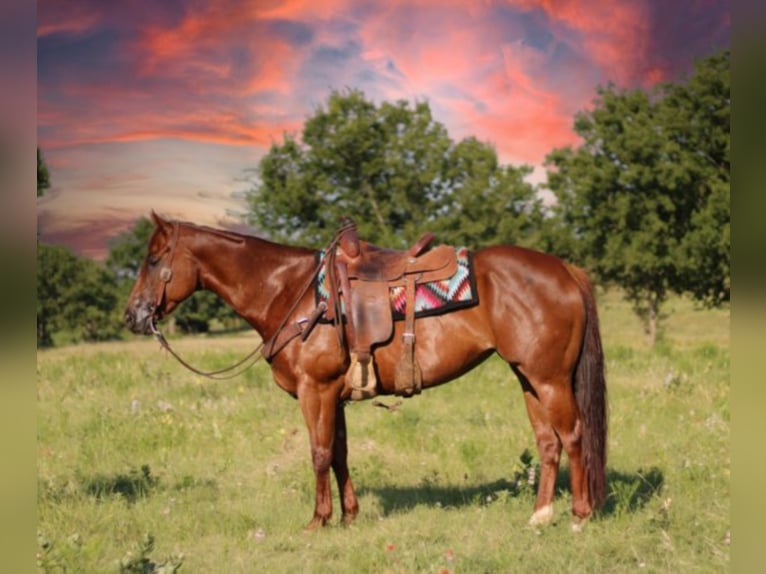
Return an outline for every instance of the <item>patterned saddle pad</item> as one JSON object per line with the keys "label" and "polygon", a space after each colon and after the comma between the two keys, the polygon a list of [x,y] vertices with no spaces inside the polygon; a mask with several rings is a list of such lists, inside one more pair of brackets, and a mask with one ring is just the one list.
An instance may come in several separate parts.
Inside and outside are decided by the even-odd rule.
{"label": "patterned saddle pad", "polygon": [[[467,247],[455,248],[458,265],[456,273],[448,279],[441,281],[423,283],[416,286],[415,305],[415,317],[432,316],[463,308],[472,306],[478,303],[478,295],[476,287],[471,254]],[[406,294],[403,285],[389,289],[390,301],[394,320],[403,320],[406,312]],[[325,280],[326,269],[323,265],[317,277],[315,296],[316,302],[327,301],[328,297],[328,291]],[[317,264],[324,253],[320,251],[317,256]]]}

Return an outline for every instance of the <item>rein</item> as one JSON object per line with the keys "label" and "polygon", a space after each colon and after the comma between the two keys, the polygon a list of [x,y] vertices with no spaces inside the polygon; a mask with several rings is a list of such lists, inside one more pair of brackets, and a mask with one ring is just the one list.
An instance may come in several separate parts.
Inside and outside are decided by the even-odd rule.
{"label": "rein", "polygon": [[[321,316],[328,308],[326,303],[320,302],[311,316],[298,319],[295,323],[287,324],[289,318],[296,309],[318,275],[325,263],[325,254],[334,252],[343,229],[332,239],[325,252],[318,264],[301,290],[295,301],[279,325],[274,335],[267,341],[263,341],[245,357],[233,365],[213,371],[203,371],[193,366],[187,362],[174,351],[161,331],[157,328],[153,316],[150,322],[150,327],[153,334],[162,347],[166,350],[182,365],[196,374],[215,380],[225,380],[233,378],[242,374],[262,358],[271,359],[289,342],[300,334],[304,342]],[[161,269],[160,274],[162,285],[157,301],[158,308],[165,296],[165,289],[172,277],[172,271],[169,265]],[[175,222],[173,241],[171,247],[169,264],[172,264],[179,233],[179,223]]]}
{"label": "rein", "polygon": [[178,355],[170,346],[166,338],[155,325],[153,318],[150,325],[153,334],[162,347],[170,353],[178,362],[189,370],[199,375],[216,380],[225,380],[230,379],[242,374],[256,363],[262,356],[256,357],[251,363],[246,365],[241,370],[231,373],[236,369],[251,359],[259,352],[264,345],[263,341],[252,351],[245,357],[233,365],[228,367],[213,371],[202,371],[191,365]]}

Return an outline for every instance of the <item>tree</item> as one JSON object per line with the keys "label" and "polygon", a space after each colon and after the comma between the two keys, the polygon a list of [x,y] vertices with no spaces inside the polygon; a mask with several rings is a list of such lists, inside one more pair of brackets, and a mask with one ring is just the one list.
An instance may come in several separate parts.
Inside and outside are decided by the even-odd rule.
{"label": "tree", "polygon": [[53,333],[63,325],[63,314],[61,310],[64,299],[63,295],[67,288],[67,282],[70,275],[67,271],[72,269],[76,265],[74,256],[63,247],[50,246],[38,243],[37,248],[37,346],[53,346]]}
{"label": "tree", "polygon": [[50,187],[50,178],[48,169],[43,159],[39,146],[37,149],[37,197],[42,196]]}
{"label": "tree", "polygon": [[54,332],[66,333],[72,342],[105,340],[117,337],[122,324],[118,304],[118,297],[114,277],[102,266],[91,260],[79,257],[64,247],[38,244],[37,255],[37,346],[50,346],[54,344]]}
{"label": "tree", "polygon": [[492,147],[473,138],[467,138],[454,145],[449,154],[449,161],[444,171],[445,190],[440,198],[439,216],[429,226],[449,243],[468,246],[472,248],[491,243],[503,243],[535,246],[538,240],[538,234],[542,219],[540,204],[535,188],[523,179],[533,171],[527,166],[517,167],[500,165],[495,151]]}
{"label": "tree", "polygon": [[276,240],[321,246],[327,243],[338,227],[342,216],[352,216],[363,239],[392,247],[403,247],[417,238],[425,227],[438,231],[442,242],[458,242],[472,246],[495,241],[529,241],[530,226],[525,219],[540,213],[532,186],[522,181],[530,168],[500,167],[494,149],[471,138],[456,144],[450,139],[444,126],[434,120],[428,103],[384,102],[379,106],[368,101],[359,90],[332,92],[325,107],[320,106],[306,122],[300,139],[286,134],[282,145],[274,144],[258,165],[256,182],[247,196],[250,207],[249,221]]}
{"label": "tree", "polygon": [[651,345],[656,340],[660,306],[670,292],[690,292],[700,300],[715,305],[729,298],[729,130],[728,54],[699,63],[694,77],[684,86],[663,85],[652,95],[640,90],[618,90],[612,86],[598,88],[593,110],[577,114],[573,127],[584,142],[579,148],[556,149],[547,156],[548,186],[557,197],[553,221],[547,223],[548,241],[559,251],[594,270],[602,281],[623,287],[637,314],[642,318]]}
{"label": "tree", "polygon": [[680,244],[680,287],[707,305],[716,306],[730,298],[730,52],[726,51],[698,62],[695,72],[688,82],[680,84],[667,84],[663,86],[662,113],[679,148],[679,156],[684,155],[683,163],[689,167],[689,183],[686,187],[690,225]]}
{"label": "tree", "polygon": [[[89,259],[78,257],[65,247],[46,245],[37,241],[37,346],[53,346],[54,334],[66,332],[72,342],[83,341],[98,341],[116,338],[122,326],[121,313],[118,307],[119,297],[115,277],[103,266]],[[50,186],[49,172],[37,147],[37,197],[43,195]]]}

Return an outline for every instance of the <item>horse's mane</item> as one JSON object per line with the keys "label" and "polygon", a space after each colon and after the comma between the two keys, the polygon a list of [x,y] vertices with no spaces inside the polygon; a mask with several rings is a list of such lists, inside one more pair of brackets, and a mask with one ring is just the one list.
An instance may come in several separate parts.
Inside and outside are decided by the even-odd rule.
{"label": "horse's mane", "polygon": [[[216,228],[187,221],[177,220],[168,220],[168,221],[191,229],[212,234],[225,240],[239,244],[243,244],[250,240],[276,245],[282,248],[287,248],[288,246],[276,243],[253,234],[230,231]],[[307,252],[314,252],[314,249],[298,246],[292,246],[291,249],[301,250]]]}
{"label": "horse's mane", "polygon": [[238,243],[244,243],[248,237],[256,237],[254,236],[220,229],[185,221],[176,220],[175,223],[213,234],[227,240]]}

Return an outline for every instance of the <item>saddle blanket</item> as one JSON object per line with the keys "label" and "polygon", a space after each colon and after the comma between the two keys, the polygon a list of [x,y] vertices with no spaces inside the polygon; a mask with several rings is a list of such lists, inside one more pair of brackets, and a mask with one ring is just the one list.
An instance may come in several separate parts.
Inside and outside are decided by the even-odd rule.
{"label": "saddle blanket", "polygon": [[[467,307],[472,306],[478,303],[478,295],[476,287],[471,254],[467,247],[455,248],[458,266],[456,272],[451,278],[441,281],[423,283],[416,285],[415,305],[415,317],[421,317],[432,316]],[[392,312],[394,320],[404,320],[406,310],[406,294],[404,286],[392,287],[389,291]],[[326,269],[323,265],[317,277],[315,296],[317,304],[321,301],[328,301],[328,291],[325,282]],[[323,256],[323,252],[319,251],[317,258],[318,262]]]}

